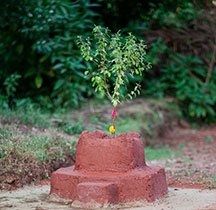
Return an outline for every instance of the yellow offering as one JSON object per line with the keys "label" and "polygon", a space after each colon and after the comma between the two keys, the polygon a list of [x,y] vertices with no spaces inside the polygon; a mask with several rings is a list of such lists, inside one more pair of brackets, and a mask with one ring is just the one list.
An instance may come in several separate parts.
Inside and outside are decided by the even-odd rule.
{"label": "yellow offering", "polygon": [[113,125],[109,127],[109,131],[112,135],[115,134],[115,127]]}

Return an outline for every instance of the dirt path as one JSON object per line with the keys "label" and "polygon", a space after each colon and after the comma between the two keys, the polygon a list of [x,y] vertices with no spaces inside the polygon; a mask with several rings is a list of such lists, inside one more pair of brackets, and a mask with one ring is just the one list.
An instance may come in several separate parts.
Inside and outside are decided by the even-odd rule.
{"label": "dirt path", "polygon": [[[113,209],[119,209],[147,210],[205,210],[216,209],[216,190],[211,190],[189,189],[173,188],[169,188],[169,192],[167,196],[161,200],[154,202],[153,204],[139,203],[140,207],[133,207],[127,208],[123,207],[116,207]],[[50,189],[49,185],[39,186],[30,186],[10,192],[0,192],[0,209],[3,210],[70,210],[74,209],[69,204],[65,203],[59,203],[52,201],[48,201],[49,189]]]}

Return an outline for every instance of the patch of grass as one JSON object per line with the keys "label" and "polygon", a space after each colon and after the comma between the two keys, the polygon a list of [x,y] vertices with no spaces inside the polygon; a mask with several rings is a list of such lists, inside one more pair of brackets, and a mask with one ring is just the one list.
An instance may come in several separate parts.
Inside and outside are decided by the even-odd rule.
{"label": "patch of grass", "polygon": [[178,146],[178,150],[182,150],[181,151],[185,148],[185,144],[184,143],[180,143]]}
{"label": "patch of grass", "polygon": [[[109,133],[109,127],[112,122],[111,116],[107,112],[110,108],[110,114],[112,109],[107,103],[98,105],[99,101],[97,100],[92,100],[88,102],[88,106],[85,110],[73,111],[73,114],[64,110],[56,110],[53,112],[41,108],[37,105],[30,102],[19,105],[18,108],[10,110],[9,108],[6,109],[0,108],[0,113],[2,124],[23,124],[29,126],[33,126],[41,128],[54,128],[61,132],[69,134],[80,134],[84,130],[91,130],[99,129]],[[178,115],[175,107],[170,106],[168,102],[157,100],[158,101],[150,100],[137,100],[121,106],[118,113],[119,115],[116,124],[116,135],[127,132],[140,132],[144,138],[153,138],[157,136],[163,126],[165,124],[173,122]],[[82,115],[87,109],[94,110],[91,115]],[[155,143],[151,143],[148,144],[151,146]]]}
{"label": "patch of grass", "polygon": [[60,129],[64,131],[65,133],[70,134],[78,134],[82,133],[85,129],[84,124],[83,126],[83,122],[82,120],[78,120],[77,122],[68,121],[64,122],[59,125]]}
{"label": "patch of grass", "polygon": [[58,129],[58,130],[68,134],[79,134],[84,130],[83,121],[81,120],[76,120],[71,118],[70,113],[66,113],[59,110],[58,112],[58,109],[55,113],[39,108],[33,104],[29,103],[28,106],[15,109],[4,109],[0,108],[0,112],[1,120],[5,124],[21,124],[29,126],[34,126],[40,128],[54,128]]}
{"label": "patch of grass", "polygon": [[12,133],[9,129],[4,127],[0,127],[0,159],[6,156],[10,147],[12,146],[10,141],[7,140],[9,139],[12,137]]}
{"label": "patch of grass", "polygon": [[12,134],[10,130],[11,129],[9,129],[5,127],[0,127],[0,140],[6,139],[10,137]]}
{"label": "patch of grass", "polygon": [[63,157],[66,153],[71,155],[72,156],[74,155],[76,142],[75,140],[64,138],[59,136],[47,135],[41,135],[41,134],[36,136],[31,134],[25,134],[25,135],[18,132],[14,129],[10,127],[3,126],[0,130],[0,158],[7,158],[7,156],[11,154],[11,152],[18,154],[19,154],[19,158],[25,157],[27,153],[34,157],[39,161],[41,161]]}
{"label": "patch of grass", "polygon": [[211,177],[211,180],[215,182],[216,182],[216,175],[215,175]]}
{"label": "patch of grass", "polygon": [[96,123],[101,119],[97,116],[91,116],[90,118],[90,122],[92,123]]}
{"label": "patch of grass", "polygon": [[[0,129],[0,164],[1,166],[0,171],[2,182],[0,182],[0,189],[11,189],[14,187],[21,186],[24,184],[30,183],[33,181],[42,179],[49,176],[52,172],[61,167],[66,167],[73,164],[74,160],[75,150],[76,143],[77,141],[70,137],[70,138],[65,137],[57,133],[56,130],[52,133],[53,132],[40,133],[42,132],[32,132],[31,130],[27,133],[23,133],[11,125],[3,125]],[[13,183],[7,183],[7,177],[13,176]]]}
{"label": "patch of grass", "polygon": [[167,102],[158,100],[147,100],[139,101],[138,99],[137,103],[133,103],[126,105],[122,107],[121,113],[116,123],[118,128],[116,128],[117,134],[131,131],[140,133],[145,139],[148,146],[154,147],[157,143],[157,137],[160,137],[168,128],[172,127],[172,125],[180,116],[177,107]]}
{"label": "patch of grass", "polygon": [[162,123],[162,121],[159,116],[158,113],[144,114],[146,113],[136,113],[131,116],[123,115],[117,122],[117,134],[119,134],[125,132],[133,132],[144,133],[149,137],[154,137],[155,131],[154,132],[155,127]]}
{"label": "patch of grass", "polygon": [[47,128],[51,126],[51,120],[50,122],[51,114],[51,113],[47,111],[43,110],[39,108],[33,104],[30,103],[24,107],[13,109],[0,109],[0,113],[1,119],[7,122],[18,122],[27,125],[34,125],[43,128]]}
{"label": "patch of grass", "polygon": [[157,148],[146,147],[145,150],[145,156],[146,160],[153,160],[164,159],[175,158],[177,155],[178,154],[172,151],[167,147],[163,147]]}
{"label": "patch of grass", "polygon": [[117,135],[121,133],[130,132],[140,132],[140,120],[132,119],[126,117],[118,121],[117,122],[117,126],[116,126],[117,128],[116,133]]}

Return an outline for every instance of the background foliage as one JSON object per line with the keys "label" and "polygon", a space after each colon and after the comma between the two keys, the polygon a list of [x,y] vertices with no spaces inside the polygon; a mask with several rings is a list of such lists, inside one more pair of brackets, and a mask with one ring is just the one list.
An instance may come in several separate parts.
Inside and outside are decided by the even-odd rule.
{"label": "background foliage", "polygon": [[89,28],[93,25],[92,20],[95,14],[91,9],[92,5],[89,1],[83,0],[73,3],[68,0],[61,1],[51,0],[34,0],[30,1],[24,0],[18,2],[13,0],[5,0],[1,3],[0,10],[1,14],[0,21],[0,37],[1,41],[0,48],[0,55],[3,59],[0,64],[0,87],[2,94],[8,97],[11,102],[11,96],[15,95],[19,98],[28,97],[36,97],[40,99],[40,103],[47,104],[53,106],[67,106],[78,105],[78,103],[83,96],[89,96],[91,92],[87,83],[83,75],[83,70],[86,66],[83,66],[81,57],[75,43],[76,36],[87,32]]}
{"label": "background foliage", "polygon": [[[216,8],[211,1],[195,0],[160,1],[156,0],[146,1],[136,0],[126,2],[122,0],[82,0],[78,1],[62,0],[36,0],[28,1],[2,0],[0,7],[0,58],[0,103],[1,107],[21,106],[31,100],[35,101],[48,108],[79,106],[81,100],[93,96],[93,91],[83,73],[87,68],[83,62],[78,48],[75,43],[77,35],[88,34],[92,29],[94,24],[108,26],[114,33],[120,29],[124,32],[132,31],[138,37],[145,40],[149,47],[147,58],[153,65],[153,71],[145,73],[142,79],[144,95],[150,97],[170,97],[181,107],[182,113],[189,119],[197,122],[215,122],[216,108],[216,76],[215,60],[216,56]],[[130,78],[130,82],[134,83],[137,78]]]}

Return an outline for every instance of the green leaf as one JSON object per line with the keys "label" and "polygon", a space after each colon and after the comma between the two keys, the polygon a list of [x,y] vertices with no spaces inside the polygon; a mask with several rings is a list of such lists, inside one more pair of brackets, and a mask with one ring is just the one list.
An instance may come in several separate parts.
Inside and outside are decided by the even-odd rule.
{"label": "green leaf", "polygon": [[35,85],[38,89],[41,88],[43,82],[43,78],[39,75],[38,74],[35,78]]}

